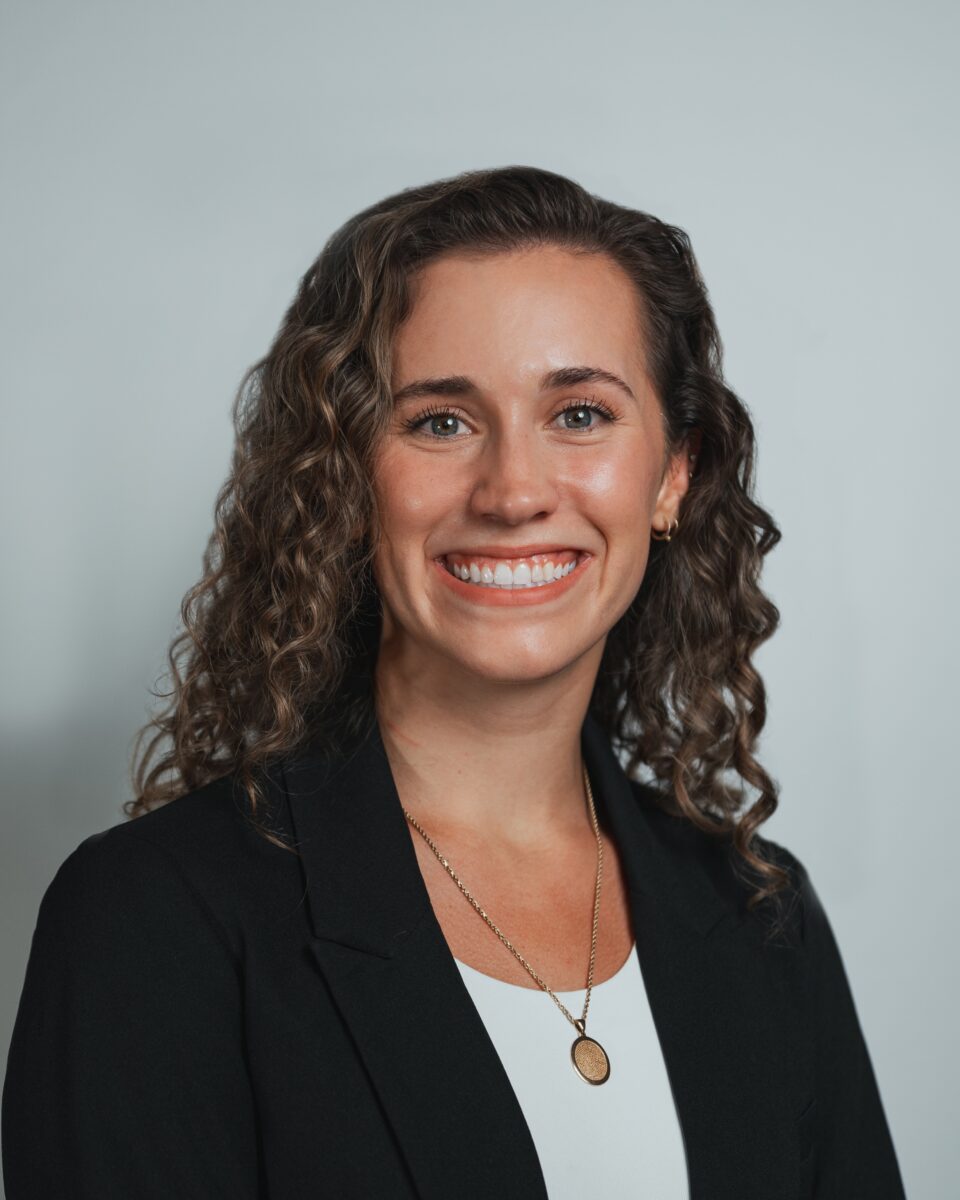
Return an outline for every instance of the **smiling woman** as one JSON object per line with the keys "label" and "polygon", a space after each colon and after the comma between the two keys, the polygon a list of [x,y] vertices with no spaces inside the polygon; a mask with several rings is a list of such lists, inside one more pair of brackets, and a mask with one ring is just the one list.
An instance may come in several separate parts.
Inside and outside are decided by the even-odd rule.
{"label": "smiling woman", "polygon": [[[531,679],[576,675],[592,688],[605,636],[630,605],[642,582],[650,539],[637,534],[675,510],[688,481],[687,444],[681,446],[664,480],[667,432],[645,368],[637,293],[625,271],[605,254],[575,253],[564,246],[537,246],[482,257],[450,252],[419,271],[410,313],[394,340],[395,420],[380,444],[373,471],[384,535],[375,567],[380,593],[416,597],[423,614],[418,643],[430,641],[427,623],[462,656],[472,652],[472,669],[489,675],[491,655],[503,663],[515,681],[524,668]],[[501,621],[484,631],[480,613],[522,605],[526,619]],[[431,604],[437,578],[469,605]],[[394,625],[389,601],[385,607],[385,640],[392,640]],[[412,568],[427,574],[421,583],[400,576]],[[416,618],[410,612],[399,624],[410,631]]]}
{"label": "smiling woman", "polygon": [[780,619],[758,576],[780,530],[753,496],[754,435],[748,410],[723,379],[719,332],[686,233],[654,217],[594,196],[569,179],[530,166],[477,171],[400,192],[350,218],[307,271],[268,354],[251,368],[237,396],[235,460],[219,496],[203,577],[184,599],[166,706],[140,734],[126,821],[86,838],[62,865],[43,898],[10,1053],[2,1110],[8,1196],[347,1197],[651,1197],[744,1200],[904,1196],[896,1156],[840,952],[803,863],[757,830],[778,806],[778,790],[754,753],[765,719],[765,689],[751,659]]}

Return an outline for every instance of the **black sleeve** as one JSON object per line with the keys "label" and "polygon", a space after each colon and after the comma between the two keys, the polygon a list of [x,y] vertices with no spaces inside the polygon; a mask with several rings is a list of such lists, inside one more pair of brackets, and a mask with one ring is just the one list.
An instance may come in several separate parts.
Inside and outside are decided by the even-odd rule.
{"label": "black sleeve", "polygon": [[87,839],[64,862],[42,898],[10,1047],[2,1100],[3,1164],[7,1199],[160,1200],[245,1200],[260,1197],[255,1109],[243,1051],[242,989],[238,965],[221,926],[180,873],[174,858],[121,826]]}
{"label": "black sleeve", "polygon": [[808,959],[814,1032],[816,1039],[816,1113],[813,1155],[809,1167],[815,1180],[813,1194],[820,1200],[852,1200],[856,1197],[873,1200],[904,1200],[905,1194],[896,1154],[845,968],[827,914],[803,864],[791,855],[798,877],[803,916],[803,939]]}

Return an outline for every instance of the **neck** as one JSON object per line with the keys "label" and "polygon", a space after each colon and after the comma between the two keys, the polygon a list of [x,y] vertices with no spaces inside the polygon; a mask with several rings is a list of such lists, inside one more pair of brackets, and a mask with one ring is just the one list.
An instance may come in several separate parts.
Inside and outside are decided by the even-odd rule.
{"label": "neck", "polygon": [[580,735],[602,653],[602,645],[554,678],[520,683],[471,677],[468,684],[450,662],[412,662],[382,645],[374,677],[375,702],[382,739],[403,806],[437,839],[442,834],[470,837],[472,841],[534,849],[551,840],[582,837],[586,829],[592,835],[584,792]]}

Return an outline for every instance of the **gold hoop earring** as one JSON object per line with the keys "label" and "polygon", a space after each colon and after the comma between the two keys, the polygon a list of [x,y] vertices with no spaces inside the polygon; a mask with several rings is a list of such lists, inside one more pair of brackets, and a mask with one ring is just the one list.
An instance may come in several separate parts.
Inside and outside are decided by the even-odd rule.
{"label": "gold hoop earring", "polygon": [[670,541],[672,537],[677,531],[679,527],[679,520],[675,517],[670,523],[665,531],[659,531],[654,528],[651,531],[651,535],[654,540],[666,541]]}

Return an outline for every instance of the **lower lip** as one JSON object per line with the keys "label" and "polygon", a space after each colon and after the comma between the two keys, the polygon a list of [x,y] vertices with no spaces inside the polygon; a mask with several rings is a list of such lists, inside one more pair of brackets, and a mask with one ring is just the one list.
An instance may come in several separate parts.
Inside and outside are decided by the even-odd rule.
{"label": "lower lip", "polygon": [[441,561],[434,559],[433,563],[445,584],[455,593],[476,604],[486,606],[510,607],[535,605],[558,597],[573,588],[594,559],[594,555],[586,555],[571,572],[557,580],[539,586],[519,588],[503,588],[467,583],[450,573]]}

